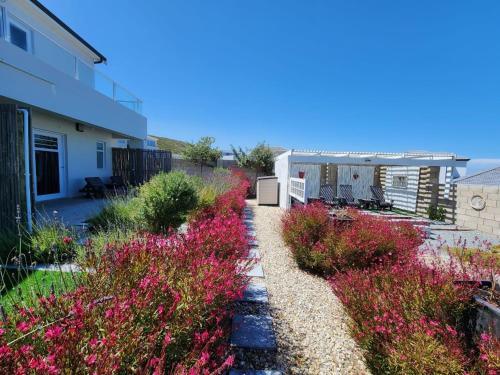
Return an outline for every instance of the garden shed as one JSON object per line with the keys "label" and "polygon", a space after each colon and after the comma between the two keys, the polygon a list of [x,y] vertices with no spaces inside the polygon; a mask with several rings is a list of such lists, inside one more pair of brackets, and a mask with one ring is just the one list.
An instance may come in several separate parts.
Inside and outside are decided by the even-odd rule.
{"label": "garden shed", "polygon": [[387,199],[393,200],[394,207],[415,213],[426,214],[429,205],[443,206],[446,210],[451,221],[454,213],[454,191],[453,180],[464,175],[468,159],[449,153],[411,152],[397,153],[375,152],[351,152],[292,150],[275,157],[275,171],[280,187],[280,207],[289,208],[292,200],[304,203],[310,198],[318,198],[321,185],[328,184],[332,185],[336,191],[340,185],[351,185],[354,199],[371,199],[370,186],[381,186]]}

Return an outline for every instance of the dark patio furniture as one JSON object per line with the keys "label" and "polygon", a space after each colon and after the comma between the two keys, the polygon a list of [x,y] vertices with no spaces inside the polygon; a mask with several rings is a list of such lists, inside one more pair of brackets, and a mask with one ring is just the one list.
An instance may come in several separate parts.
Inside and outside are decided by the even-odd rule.
{"label": "dark patio furniture", "polygon": [[376,208],[380,210],[389,209],[387,210],[392,210],[393,206],[393,201],[391,200],[390,202],[386,201],[384,197],[384,193],[382,188],[378,186],[370,186],[370,187],[375,204]]}
{"label": "dark patio furniture", "polygon": [[329,184],[325,184],[320,186],[320,190],[319,197],[322,202],[329,206],[335,207],[339,206],[339,202],[337,198],[334,195],[334,190],[333,186]]}
{"label": "dark patio furniture", "polygon": [[95,197],[99,197],[103,198],[105,197],[108,190],[106,186],[103,182],[100,177],[86,177],[85,179],[86,183],[85,187],[80,190],[80,192],[86,193],[86,197],[91,198],[92,196]]}
{"label": "dark patio furniture", "polygon": [[352,191],[352,185],[339,185],[339,195],[337,198],[339,201],[340,206],[344,207],[347,206],[353,206],[351,207],[357,206],[357,205],[353,196]]}
{"label": "dark patio furniture", "polygon": [[108,189],[112,189],[115,193],[115,194],[122,193],[127,194],[128,190],[128,186],[125,182],[122,176],[116,175],[118,176],[111,176],[110,179],[110,183],[106,185]]}
{"label": "dark patio furniture", "polygon": [[375,201],[372,199],[363,199],[359,198],[358,201],[360,208],[369,210],[371,207],[375,205]]}

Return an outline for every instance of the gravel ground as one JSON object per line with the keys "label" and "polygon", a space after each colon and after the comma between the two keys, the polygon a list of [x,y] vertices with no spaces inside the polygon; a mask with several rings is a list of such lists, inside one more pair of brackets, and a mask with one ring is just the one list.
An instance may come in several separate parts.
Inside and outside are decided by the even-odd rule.
{"label": "gravel ground", "polygon": [[277,360],[286,374],[370,374],[364,363],[361,351],[348,333],[348,317],[340,302],[333,293],[325,280],[299,270],[280,236],[280,218],[283,211],[276,207],[257,206],[255,201],[249,200],[248,204],[253,210],[255,215],[254,220],[266,285],[268,289],[271,313],[278,342]]}

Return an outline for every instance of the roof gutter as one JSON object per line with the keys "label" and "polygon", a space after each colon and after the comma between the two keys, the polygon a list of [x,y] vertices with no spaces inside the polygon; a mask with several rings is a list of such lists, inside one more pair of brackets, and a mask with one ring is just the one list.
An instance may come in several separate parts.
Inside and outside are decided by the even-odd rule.
{"label": "roof gutter", "polygon": [[103,55],[92,46],[73,30],[65,23],[53,13],[37,0],[31,0],[31,2],[60,26],[91,51],[98,56],[98,60],[93,62],[96,64],[102,63],[106,63],[107,61],[106,57]]}

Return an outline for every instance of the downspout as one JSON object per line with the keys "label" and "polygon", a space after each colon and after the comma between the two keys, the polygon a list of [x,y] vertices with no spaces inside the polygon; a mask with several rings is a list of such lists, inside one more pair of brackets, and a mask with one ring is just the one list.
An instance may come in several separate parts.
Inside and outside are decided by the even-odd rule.
{"label": "downspout", "polygon": [[25,180],[26,210],[27,222],[27,226],[28,232],[32,232],[33,223],[32,222],[31,190],[30,173],[30,148],[29,125],[29,111],[26,109],[19,109],[17,110],[23,114],[23,125],[24,147],[24,162],[25,166],[24,170]]}

